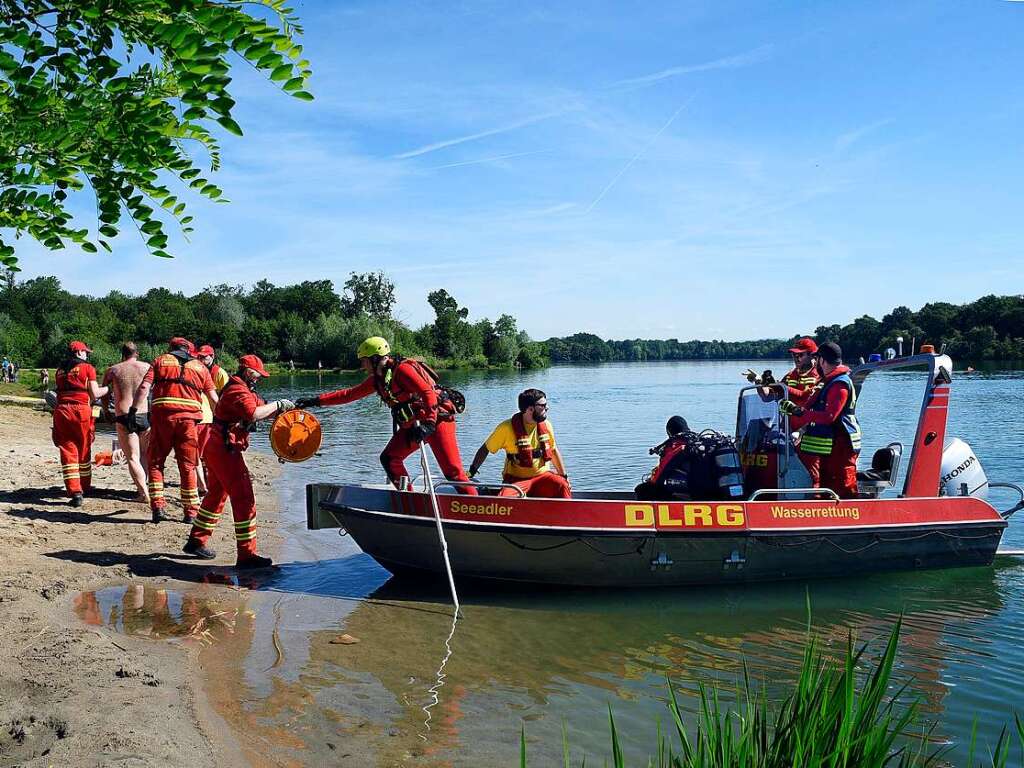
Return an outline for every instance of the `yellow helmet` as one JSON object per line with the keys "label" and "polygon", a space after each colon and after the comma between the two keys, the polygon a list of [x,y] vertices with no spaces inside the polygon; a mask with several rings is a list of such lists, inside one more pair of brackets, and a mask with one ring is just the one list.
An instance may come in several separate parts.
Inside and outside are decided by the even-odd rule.
{"label": "yellow helmet", "polygon": [[387,340],[381,337],[369,337],[360,344],[357,350],[357,357],[361,359],[377,356],[385,356],[390,354],[391,350],[390,346]]}

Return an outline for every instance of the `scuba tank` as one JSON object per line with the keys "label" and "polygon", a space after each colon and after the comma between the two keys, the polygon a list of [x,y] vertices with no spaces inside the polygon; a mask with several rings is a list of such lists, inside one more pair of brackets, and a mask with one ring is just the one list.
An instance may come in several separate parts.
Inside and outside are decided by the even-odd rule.
{"label": "scuba tank", "polygon": [[726,435],[713,430],[704,430],[697,437],[691,447],[695,454],[690,475],[690,486],[692,498],[696,500],[731,500],[744,498],[742,467],[738,450],[732,438]]}

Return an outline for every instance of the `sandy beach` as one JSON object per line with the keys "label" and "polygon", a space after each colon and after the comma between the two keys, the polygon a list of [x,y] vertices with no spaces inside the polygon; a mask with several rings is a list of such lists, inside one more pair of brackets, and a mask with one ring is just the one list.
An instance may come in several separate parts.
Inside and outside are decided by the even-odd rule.
{"label": "sandy beach", "polygon": [[[125,466],[94,467],[94,490],[81,509],[70,508],[62,490],[57,452],[50,440],[50,416],[40,410],[10,405],[0,407],[0,596],[0,766],[226,766],[244,764],[229,727],[207,706],[198,670],[199,644],[158,642],[112,632],[82,621],[74,608],[79,593],[128,582],[158,590],[178,580],[197,582],[212,572],[230,573],[235,549],[228,517],[213,539],[219,557],[213,562],[199,562],[180,553],[187,533],[176,498],[177,471],[173,461],[168,461],[172,521],[153,525],[146,505],[130,502],[134,492]],[[272,556],[278,543],[276,495],[270,483],[277,468],[272,459],[251,452],[247,456],[256,488],[261,550]],[[113,432],[101,424],[93,450],[109,450]]]}

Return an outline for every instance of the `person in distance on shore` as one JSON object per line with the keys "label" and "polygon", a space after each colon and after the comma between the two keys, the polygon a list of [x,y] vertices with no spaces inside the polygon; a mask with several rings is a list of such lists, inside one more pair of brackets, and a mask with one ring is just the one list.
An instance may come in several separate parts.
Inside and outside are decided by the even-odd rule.
{"label": "person in distance on shore", "polygon": [[[213,411],[214,405],[204,392],[201,398],[202,406],[202,418],[197,428],[198,449],[199,461],[196,468],[197,476],[197,487],[200,495],[205,495],[207,488],[205,479],[206,473],[205,462],[203,458],[204,451],[210,432],[213,419]],[[215,362],[215,349],[210,345],[203,345],[197,350],[196,358],[205,365],[209,372],[218,396],[229,381],[229,374]]]}
{"label": "person in distance on shore", "polygon": [[819,363],[823,376],[823,386],[809,406],[801,407],[789,400],[782,401],[779,409],[790,414],[790,426],[794,428],[805,427],[799,446],[799,456],[814,479],[816,474],[812,466],[817,465],[818,480],[813,487],[826,487],[833,490],[842,498],[857,498],[856,466],[861,444],[861,431],[855,414],[856,392],[847,366],[843,365],[841,347],[833,342],[827,342],[819,347]]}
{"label": "person in distance on shore", "polygon": [[150,368],[149,364],[139,360],[136,344],[128,340],[121,347],[121,362],[110,366],[105,373],[103,384],[110,389],[104,399],[104,404],[113,401],[118,442],[126,457],[129,473],[137,488],[136,502],[150,504],[147,488],[147,454],[150,430],[149,426],[148,401],[142,402],[133,420],[129,418],[129,412],[133,404],[135,394]]}
{"label": "person in distance on shore", "polygon": [[379,457],[389,480],[401,489],[408,475],[403,460],[417,450],[424,441],[430,446],[445,478],[460,483],[456,488],[462,494],[477,495],[464,470],[456,438],[455,407],[450,397],[438,386],[436,374],[423,363],[391,354],[390,344],[382,337],[370,337],[358,346],[357,357],[368,378],[358,385],[308,398],[300,398],[296,403],[299,408],[347,404],[375,393],[391,408],[395,432]]}
{"label": "person in distance on shore", "polygon": [[[502,482],[517,486],[530,498],[571,498],[571,489],[560,452],[557,447],[552,426],[547,420],[548,404],[546,393],[531,387],[518,395],[518,412],[509,419],[500,423],[476,452],[470,468],[470,478],[475,476],[488,455],[503,449],[506,455]],[[499,494],[505,496],[515,495],[515,491],[504,487]]]}
{"label": "person in distance on shore", "polygon": [[199,496],[196,484],[196,466],[199,462],[197,424],[203,418],[201,397],[205,394],[213,403],[217,403],[217,394],[209,372],[201,362],[193,359],[194,344],[184,338],[175,337],[170,340],[168,352],[157,357],[136,392],[129,414],[129,421],[137,431],[142,426],[138,415],[152,388],[151,417],[151,432],[148,462],[148,486],[153,523],[164,519],[167,504],[164,493],[164,467],[167,458],[173,448],[180,473],[180,495],[186,522],[192,522],[198,510]]}
{"label": "person in distance on shore", "polygon": [[295,408],[295,404],[285,399],[266,404],[256,392],[256,382],[269,375],[259,357],[255,355],[244,355],[239,360],[239,371],[228,380],[215,407],[212,425],[205,452],[208,474],[208,491],[199,509],[183,551],[203,559],[212,559],[217,555],[207,544],[222,514],[225,501],[230,499],[237,547],[237,567],[246,569],[272,566],[272,559],[257,555],[255,498],[251,479],[243,454],[249,444],[249,434],[256,421],[266,419]]}
{"label": "person in distance on shore", "polygon": [[57,369],[55,374],[57,401],[53,414],[52,441],[59,450],[62,475],[71,506],[82,507],[83,495],[91,488],[91,446],[95,435],[92,416],[92,403],[106,395],[108,387],[98,385],[95,368],[86,360],[91,350],[82,341],[71,341],[68,347],[68,357]]}

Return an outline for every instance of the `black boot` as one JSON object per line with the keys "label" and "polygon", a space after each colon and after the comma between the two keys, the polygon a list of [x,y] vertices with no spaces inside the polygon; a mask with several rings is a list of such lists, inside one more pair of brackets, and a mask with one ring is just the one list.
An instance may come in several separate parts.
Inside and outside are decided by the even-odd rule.
{"label": "black boot", "polygon": [[194,555],[201,559],[214,559],[216,556],[216,552],[210,548],[202,544],[198,541],[190,537],[182,548],[183,553]]}
{"label": "black boot", "polygon": [[71,496],[70,502],[70,506],[77,508],[82,507],[84,502],[82,493],[76,493]]}
{"label": "black boot", "polygon": [[271,558],[256,555],[252,555],[238,560],[235,568],[244,570],[265,568],[273,566],[273,562]]}
{"label": "black boot", "polygon": [[165,507],[159,507],[152,509],[152,522],[155,523],[160,523],[160,522],[168,519]]}

